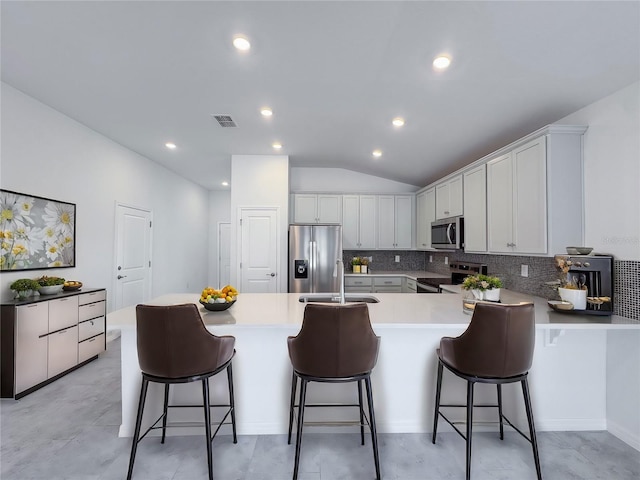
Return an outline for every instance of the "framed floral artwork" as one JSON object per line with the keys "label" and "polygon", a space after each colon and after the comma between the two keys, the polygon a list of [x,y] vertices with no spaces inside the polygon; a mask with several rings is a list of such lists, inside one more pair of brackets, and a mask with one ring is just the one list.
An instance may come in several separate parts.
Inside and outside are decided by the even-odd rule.
{"label": "framed floral artwork", "polygon": [[75,231],[76,209],[75,204],[0,189],[0,271],[75,267]]}

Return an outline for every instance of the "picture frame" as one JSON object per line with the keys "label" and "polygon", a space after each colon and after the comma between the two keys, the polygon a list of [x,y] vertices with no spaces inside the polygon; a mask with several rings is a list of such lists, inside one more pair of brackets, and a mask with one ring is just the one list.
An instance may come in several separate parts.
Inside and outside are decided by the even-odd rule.
{"label": "picture frame", "polygon": [[75,236],[76,204],[7,190],[0,189],[0,271],[37,270],[56,268],[70,268],[76,266],[76,240]]}

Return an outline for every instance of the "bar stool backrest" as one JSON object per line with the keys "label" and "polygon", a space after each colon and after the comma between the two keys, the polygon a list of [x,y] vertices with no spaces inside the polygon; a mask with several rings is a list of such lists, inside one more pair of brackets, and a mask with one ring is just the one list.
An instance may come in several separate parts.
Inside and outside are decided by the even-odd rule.
{"label": "bar stool backrest", "polygon": [[337,305],[308,304],[305,309],[302,327],[297,337],[288,337],[289,355],[294,369],[299,373],[320,378],[346,378],[371,371],[376,364],[380,340],[373,331],[370,322],[368,307],[363,302],[353,304]]}
{"label": "bar stool backrest", "polygon": [[485,377],[506,378],[526,373],[531,368],[535,342],[535,320],[534,305],[530,303],[515,305],[508,305],[485,303],[477,303],[470,323],[465,333],[449,342],[441,342],[441,349],[453,349],[453,351],[442,353],[448,358],[454,359],[454,368],[465,374]]}
{"label": "bar stool backrest", "polygon": [[210,333],[206,328],[196,306],[191,303],[182,305],[160,306],[140,305],[136,306],[137,346],[139,364],[142,372],[154,376],[168,378],[180,378],[194,376],[212,372],[232,358],[234,349],[235,338],[231,336],[217,336]]}

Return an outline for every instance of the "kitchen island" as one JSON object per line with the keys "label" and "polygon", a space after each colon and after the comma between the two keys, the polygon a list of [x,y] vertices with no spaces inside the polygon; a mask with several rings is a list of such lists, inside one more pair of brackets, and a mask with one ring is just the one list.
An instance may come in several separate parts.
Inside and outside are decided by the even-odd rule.
{"label": "kitchen island", "polygon": [[[506,303],[533,302],[536,308],[536,348],[530,380],[536,425],[539,430],[607,430],[606,395],[617,395],[607,380],[607,348],[616,348],[607,335],[612,332],[640,331],[640,322],[619,317],[562,314],[552,311],[543,299],[502,290],[502,301]],[[470,316],[462,312],[462,296],[458,294],[427,295],[375,293],[380,302],[368,304],[373,329],[381,338],[379,358],[372,379],[379,432],[429,432],[431,427],[437,361],[435,351],[441,337],[459,335],[468,325]],[[235,335],[237,355],[234,359],[234,373],[238,434],[281,434],[287,431],[291,373],[286,343],[287,336],[298,334],[306,305],[298,301],[300,294],[277,294],[240,294],[236,303],[224,312],[209,312],[198,306],[208,330],[218,335]],[[108,329],[121,329],[122,345],[122,421],[119,436],[132,436],[140,385],[140,375],[136,351],[135,306],[108,314]],[[347,385],[325,385],[317,392],[312,385],[308,393],[310,401],[355,401],[356,391]],[[526,421],[517,384],[504,387],[505,413],[524,427]],[[202,391],[197,383],[172,388],[172,402],[199,404]],[[446,375],[442,401],[462,402],[465,397],[465,384],[457,379]],[[144,422],[154,417],[161,411],[162,389],[161,385],[150,385]],[[162,305],[197,302],[198,294],[173,294],[156,298],[148,304]],[[170,421],[201,421],[201,408],[170,411]],[[212,395],[219,401],[226,399],[225,379],[216,377],[212,382]],[[478,403],[494,401],[495,389],[481,384],[477,390]],[[313,421],[328,416],[326,409],[311,409],[305,420]],[[352,418],[354,413],[342,408],[330,414],[332,420]],[[172,434],[199,433],[201,429],[186,427],[172,430]],[[489,414],[480,410],[476,416],[479,421]]]}

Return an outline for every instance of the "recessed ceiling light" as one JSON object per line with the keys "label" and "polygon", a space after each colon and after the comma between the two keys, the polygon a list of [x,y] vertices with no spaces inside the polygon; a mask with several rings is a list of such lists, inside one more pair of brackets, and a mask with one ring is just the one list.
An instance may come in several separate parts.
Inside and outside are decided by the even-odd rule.
{"label": "recessed ceiling light", "polygon": [[236,35],[233,40],[233,44],[235,48],[242,51],[246,51],[250,49],[251,45],[249,41],[245,36],[241,35]]}
{"label": "recessed ceiling light", "polygon": [[229,184],[227,181],[223,181],[222,184],[222,186],[228,186]]}
{"label": "recessed ceiling light", "polygon": [[261,114],[266,117],[269,117],[273,115],[271,108],[267,107],[263,107],[260,111]]}
{"label": "recessed ceiling light", "polygon": [[174,149],[177,147],[176,144],[175,144],[171,142],[167,142],[166,144],[165,142],[165,146],[168,148],[173,150]]}
{"label": "recessed ceiling light", "polygon": [[279,142],[274,142],[272,145],[272,146],[274,149],[278,149],[278,150],[282,148],[282,144]]}
{"label": "recessed ceiling light", "polygon": [[382,151],[378,149],[372,152],[372,155],[377,158],[381,157],[382,155]]}
{"label": "recessed ceiling light", "polygon": [[400,117],[397,117],[392,120],[392,124],[397,127],[403,126],[405,124],[405,120],[404,119]]}
{"label": "recessed ceiling light", "polygon": [[450,66],[451,60],[448,56],[441,55],[441,56],[436,57],[433,62],[433,66],[437,69],[441,70],[445,69]]}

